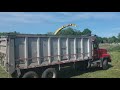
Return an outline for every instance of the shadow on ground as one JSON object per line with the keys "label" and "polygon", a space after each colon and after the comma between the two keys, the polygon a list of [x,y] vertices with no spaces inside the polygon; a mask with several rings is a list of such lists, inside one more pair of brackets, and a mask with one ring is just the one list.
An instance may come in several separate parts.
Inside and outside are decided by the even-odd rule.
{"label": "shadow on ground", "polygon": [[[58,73],[58,78],[70,78],[76,76],[81,75],[85,73],[94,72],[99,70],[103,70],[101,68],[94,67],[90,68],[85,70],[86,69],[75,69],[71,68],[63,69]],[[109,64],[109,68],[108,69],[112,68],[113,66]]]}

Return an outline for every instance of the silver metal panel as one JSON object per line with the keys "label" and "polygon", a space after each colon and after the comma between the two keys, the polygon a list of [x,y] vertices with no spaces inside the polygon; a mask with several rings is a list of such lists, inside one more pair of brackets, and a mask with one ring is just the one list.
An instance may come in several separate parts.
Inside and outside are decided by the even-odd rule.
{"label": "silver metal panel", "polygon": [[1,39],[3,38],[0,38],[0,64],[6,69],[7,56],[7,39],[5,38]]}
{"label": "silver metal panel", "polygon": [[78,38],[76,40],[76,47],[77,59],[80,59],[81,55],[81,40],[82,39]]}
{"label": "silver metal panel", "polygon": [[29,65],[30,64],[33,63],[37,63],[37,38],[28,38],[28,58],[32,58],[28,60]]}
{"label": "silver metal panel", "polygon": [[25,37],[25,42],[24,40],[25,45],[24,50],[25,48],[25,67],[28,67],[29,63],[28,62],[28,37]]}
{"label": "silver metal panel", "polygon": [[66,43],[66,52],[67,56],[66,56],[68,60],[70,59],[69,54],[69,47],[70,49],[69,44],[69,38],[67,38]]}
{"label": "silver metal panel", "polygon": [[[10,38],[13,40],[7,45],[10,45],[10,50],[7,54],[9,55],[9,63],[14,64],[15,62],[14,58],[17,59],[22,59],[24,60],[16,63],[21,65],[19,66],[26,68],[26,66],[33,66],[33,68],[36,64],[39,65],[48,65],[50,63],[57,63],[58,61],[59,60],[64,62],[65,60],[69,60],[69,59],[73,60],[77,59],[80,60],[84,60],[88,58],[88,57],[93,58],[91,57],[92,49],[92,45],[91,40],[87,40],[92,38],[90,37],[84,37],[76,36],[78,37],[72,36],[74,37],[70,36],[49,36],[42,35],[44,36],[30,35],[19,35],[14,38]],[[2,46],[0,49],[1,50],[5,52],[6,51],[5,47]],[[15,43],[14,45],[14,40],[15,38]],[[30,59],[28,63],[28,60],[30,58],[32,59]],[[13,70],[14,72],[14,69],[12,69],[9,71]],[[5,43],[1,43],[4,44],[5,46]],[[68,58],[68,53],[69,55],[69,57]],[[71,55],[69,54],[73,54],[73,55]],[[76,55],[74,55],[74,54],[78,54]],[[15,53],[15,57],[14,55]]]}
{"label": "silver metal panel", "polygon": [[92,38],[89,38],[89,57],[91,60],[92,56],[92,43],[90,39]]}
{"label": "silver metal panel", "polygon": [[14,39],[11,39],[8,46],[8,59],[9,67],[6,68],[8,69],[10,74],[11,74],[16,70],[15,67],[15,52],[14,54],[15,50],[14,51],[15,47],[14,44],[15,46],[14,42],[15,44]]}
{"label": "silver metal panel", "polygon": [[61,46],[60,42],[61,40],[60,39],[62,38],[58,38],[58,60],[61,61],[61,55],[60,57],[61,53]]}
{"label": "silver metal panel", "polygon": [[7,38],[2,39],[1,37],[0,39],[0,52],[5,54],[6,52],[7,42]]}
{"label": "silver metal panel", "polygon": [[74,38],[70,38],[69,41],[69,49],[70,59],[73,59],[71,60],[75,59],[74,56]]}
{"label": "silver metal panel", "polygon": [[84,57],[88,57],[88,47],[89,49],[88,44],[88,38],[84,38],[83,41],[83,49]]}
{"label": "silver metal panel", "polygon": [[51,62],[51,38],[48,38],[48,55],[49,57],[48,58],[50,64]]}
{"label": "silver metal panel", "polygon": [[82,59],[84,59],[84,55],[83,46],[83,38],[81,38],[81,55],[80,59],[84,60]]}
{"label": "silver metal panel", "polygon": [[18,37],[20,38],[16,37],[14,43],[14,47],[15,45],[14,50],[15,54],[14,52],[15,57],[14,55],[15,59],[15,63],[19,65],[20,67],[23,66],[23,67],[28,66],[25,64],[27,64],[25,59],[26,57],[26,48],[27,44],[26,46],[25,41],[28,41],[24,39],[26,38],[24,37]]}
{"label": "silver metal panel", "polygon": [[38,36],[37,41],[37,60],[39,66],[41,62],[40,59],[40,38]]}
{"label": "silver metal panel", "polygon": [[[15,59],[19,59],[20,58],[24,59],[25,57],[25,48],[24,50],[25,46],[25,38],[15,38]],[[24,61],[24,60],[23,59],[23,61]]]}
{"label": "silver metal panel", "polygon": [[52,59],[51,57],[52,61],[58,61],[58,38],[52,38],[51,43],[51,53]]}
{"label": "silver metal panel", "polygon": [[41,51],[40,55],[41,57],[41,63],[48,61],[49,61],[48,58],[48,38],[41,38],[40,42],[41,40],[40,50],[41,48],[40,52]]}
{"label": "silver metal panel", "polygon": [[75,59],[74,57],[75,61],[77,59],[77,55],[76,50],[77,50],[76,45],[77,47],[76,42],[76,38],[74,38],[74,52],[75,56],[74,54]]}
{"label": "silver metal panel", "polygon": [[61,47],[61,60],[67,60],[67,56],[66,53],[67,55],[66,50],[67,52],[66,40],[68,38],[61,38],[61,43],[60,41]]}
{"label": "silver metal panel", "polygon": [[91,52],[90,44],[90,40],[88,38],[88,57],[92,56],[91,55],[90,52],[91,54],[90,50]]}

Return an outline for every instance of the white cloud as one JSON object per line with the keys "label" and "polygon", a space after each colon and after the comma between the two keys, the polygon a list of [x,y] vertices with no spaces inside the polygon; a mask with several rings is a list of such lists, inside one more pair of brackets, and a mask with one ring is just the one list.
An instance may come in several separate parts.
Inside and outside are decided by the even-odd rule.
{"label": "white cloud", "polygon": [[111,31],[119,31],[120,33],[120,27],[116,27],[111,29],[113,30]]}
{"label": "white cloud", "polygon": [[53,17],[47,14],[41,13],[38,14],[34,13],[36,14],[32,13],[34,14],[30,13],[18,12],[9,12],[11,13],[7,12],[1,12],[0,15],[0,21],[6,22],[6,23],[10,22],[14,23],[12,22],[19,23],[33,23],[42,22],[48,19],[49,20],[50,18],[54,18]]}
{"label": "white cloud", "polygon": [[102,37],[109,37],[114,36],[118,36],[118,33],[120,33],[120,30],[117,30],[117,31],[110,29],[112,30],[107,31],[109,30],[104,31],[106,30],[102,31],[104,32],[100,31],[102,32],[98,31],[97,30],[96,34]]}
{"label": "white cloud", "polygon": [[55,12],[53,13],[49,12],[51,13],[47,12],[40,12],[30,13],[26,12],[28,13],[24,12],[0,12],[0,21],[3,23],[40,23],[38,22],[47,23],[54,23],[59,22],[57,23],[64,22],[69,22],[81,20],[96,19],[107,19],[120,18],[120,16],[116,13],[111,13],[107,12],[109,13],[101,12]]}
{"label": "white cloud", "polygon": [[72,14],[72,12],[56,12],[59,14],[66,16],[71,16]]}
{"label": "white cloud", "polygon": [[118,18],[119,17],[116,13],[112,13],[108,12],[109,13],[103,12],[96,12],[92,13],[88,13],[84,16],[86,16],[90,18],[103,19],[109,19]]}
{"label": "white cloud", "polygon": [[60,16],[55,17],[54,21],[57,22],[67,22],[78,21],[82,20],[95,19],[100,19],[98,20],[102,19],[101,20],[109,19],[113,20],[111,19],[120,19],[120,17],[117,13],[113,13],[107,12],[109,13],[103,12],[70,12],[72,13],[66,12],[68,13],[64,12],[59,12],[61,15],[61,13],[65,16],[67,17],[62,18],[64,17]]}
{"label": "white cloud", "polygon": [[[18,24],[22,24],[43,23],[47,24],[64,23],[72,23],[76,21],[82,21],[87,20],[89,22],[86,22],[91,24],[88,25],[92,24],[90,23],[91,21],[93,24],[92,19],[99,20],[108,20],[119,19],[120,21],[120,13],[110,12],[105,13],[107,12],[52,12],[54,13],[50,12],[31,12],[33,13],[29,12],[0,12],[0,27],[5,28],[3,27],[13,28],[17,27]],[[101,36],[108,36],[108,37],[110,36],[117,35],[118,32],[120,32],[120,27],[117,27],[110,29],[109,33],[108,31],[101,33],[103,32],[98,32],[97,30],[97,32],[93,31],[97,34],[98,33],[98,35],[101,34]],[[85,24],[86,26],[89,24]],[[95,26],[93,25],[92,25],[90,26]]]}

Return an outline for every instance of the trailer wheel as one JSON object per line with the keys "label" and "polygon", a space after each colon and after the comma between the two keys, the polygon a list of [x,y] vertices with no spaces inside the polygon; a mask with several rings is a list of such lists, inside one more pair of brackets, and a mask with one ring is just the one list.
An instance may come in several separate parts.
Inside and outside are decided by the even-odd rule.
{"label": "trailer wheel", "polygon": [[106,58],[103,62],[102,68],[103,70],[107,70],[108,68],[108,60]]}
{"label": "trailer wheel", "polygon": [[25,73],[22,78],[38,78],[38,76],[36,72],[30,71],[26,73]]}
{"label": "trailer wheel", "polygon": [[53,68],[49,68],[45,70],[42,75],[42,78],[56,78],[57,77],[57,73],[55,69]]}

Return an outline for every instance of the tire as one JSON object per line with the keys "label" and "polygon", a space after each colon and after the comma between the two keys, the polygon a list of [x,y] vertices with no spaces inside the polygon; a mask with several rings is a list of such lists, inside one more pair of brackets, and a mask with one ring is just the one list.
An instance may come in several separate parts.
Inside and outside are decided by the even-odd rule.
{"label": "tire", "polygon": [[103,70],[107,70],[108,68],[108,61],[109,60],[105,59],[102,64],[102,68]]}
{"label": "tire", "polygon": [[53,68],[49,68],[45,70],[42,74],[41,78],[56,78],[57,77],[57,73],[55,69]]}
{"label": "tire", "polygon": [[25,73],[22,78],[38,78],[38,76],[36,72],[30,71],[26,73]]}

